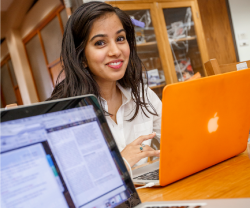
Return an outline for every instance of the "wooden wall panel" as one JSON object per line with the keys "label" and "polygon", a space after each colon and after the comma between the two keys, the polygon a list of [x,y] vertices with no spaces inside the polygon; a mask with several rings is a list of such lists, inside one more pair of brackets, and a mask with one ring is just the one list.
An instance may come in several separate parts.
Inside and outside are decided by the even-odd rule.
{"label": "wooden wall panel", "polygon": [[[48,66],[48,68],[49,68],[53,83],[54,87],[56,84],[56,82],[59,74],[62,69],[62,64],[61,66],[60,58],[58,58],[58,59],[53,62],[53,63]],[[65,74],[63,72],[60,76],[59,81],[58,79],[59,83],[65,78]]]}
{"label": "wooden wall panel", "polygon": [[233,38],[227,9],[226,0],[198,0],[198,2],[203,28],[205,35],[209,57],[210,59],[215,58],[217,59],[219,64],[223,64],[237,62]]}

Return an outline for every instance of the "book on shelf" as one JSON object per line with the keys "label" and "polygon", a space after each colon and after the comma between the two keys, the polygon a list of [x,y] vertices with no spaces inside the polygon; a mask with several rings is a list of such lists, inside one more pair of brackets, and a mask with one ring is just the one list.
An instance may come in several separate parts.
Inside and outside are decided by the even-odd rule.
{"label": "book on shelf", "polygon": [[150,87],[160,85],[165,82],[165,78],[164,73],[162,70],[154,69],[147,71],[148,85]]}

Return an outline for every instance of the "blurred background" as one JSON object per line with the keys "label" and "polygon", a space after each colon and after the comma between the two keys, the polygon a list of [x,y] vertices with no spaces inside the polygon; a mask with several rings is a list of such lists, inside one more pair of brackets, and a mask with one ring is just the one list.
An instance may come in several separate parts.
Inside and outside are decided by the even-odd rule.
{"label": "blurred background", "polygon": [[[212,58],[216,58],[220,64],[232,63],[240,61],[250,60],[250,23],[249,0],[192,0],[188,1],[178,0],[163,0],[117,1],[105,1],[124,10],[131,18],[135,25],[135,32],[138,54],[147,70],[143,75],[149,79],[149,85],[157,94],[160,98],[163,87],[168,84],[189,80],[195,75],[203,77],[207,76],[203,63]],[[82,4],[89,1],[79,0],[1,0],[1,107],[13,103],[24,105],[46,100],[50,95],[56,83],[57,77],[61,69],[60,57],[61,43],[65,26],[69,16]]]}

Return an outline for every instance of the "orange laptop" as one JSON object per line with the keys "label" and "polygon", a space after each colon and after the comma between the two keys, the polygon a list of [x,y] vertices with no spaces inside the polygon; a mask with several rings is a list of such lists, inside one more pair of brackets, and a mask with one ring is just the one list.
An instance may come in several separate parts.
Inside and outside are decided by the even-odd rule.
{"label": "orange laptop", "polygon": [[135,184],[146,184],[152,181],[155,186],[164,186],[202,170],[243,152],[246,148],[250,127],[250,68],[244,70],[213,76],[203,78],[191,81],[168,85],[163,89],[163,99],[161,141],[160,148],[161,150],[160,161],[156,162],[133,171],[133,180]]}

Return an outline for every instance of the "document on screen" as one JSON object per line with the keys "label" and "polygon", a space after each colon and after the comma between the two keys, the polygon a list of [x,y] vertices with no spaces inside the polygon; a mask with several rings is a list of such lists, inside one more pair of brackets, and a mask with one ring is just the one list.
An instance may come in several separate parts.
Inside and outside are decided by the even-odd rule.
{"label": "document on screen", "polygon": [[119,193],[126,189],[125,188],[113,160],[99,126],[97,120],[83,121],[78,121],[67,126],[58,126],[47,130],[48,134],[48,141],[51,147],[53,153],[61,171],[73,200],[77,207],[82,206],[91,201],[110,192]]}
{"label": "document on screen", "polygon": [[40,208],[55,208],[53,207],[67,208],[68,206],[63,194],[60,189],[55,177],[46,157],[46,154],[41,143],[29,146],[9,152],[3,153],[1,156],[1,196],[2,198],[1,203],[2,207],[15,208],[35,208],[33,207]]}

